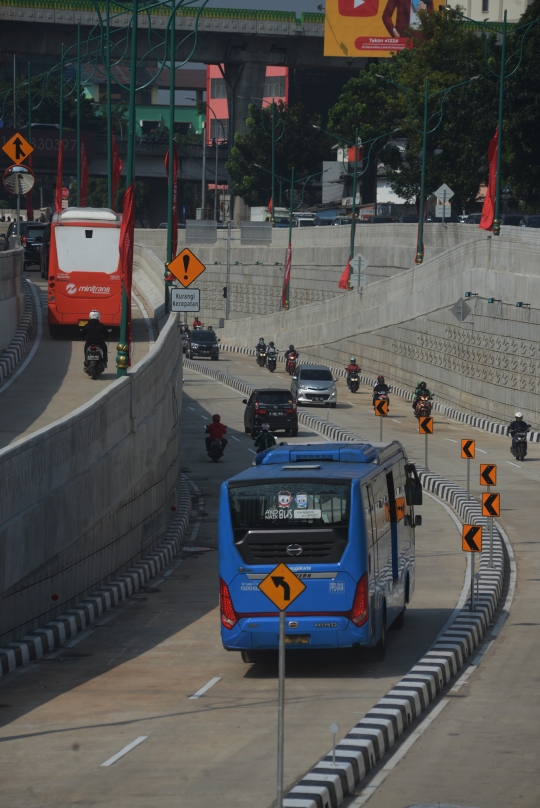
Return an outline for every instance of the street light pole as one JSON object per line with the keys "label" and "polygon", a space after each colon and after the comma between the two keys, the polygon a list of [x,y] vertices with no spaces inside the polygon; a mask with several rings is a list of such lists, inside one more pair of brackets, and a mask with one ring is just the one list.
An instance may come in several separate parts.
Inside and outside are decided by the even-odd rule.
{"label": "street light pole", "polygon": [[202,164],[202,178],[201,201],[201,218],[206,219],[205,207],[206,201],[206,121],[203,121],[202,125],[203,129],[203,141]]}
{"label": "street light pole", "polygon": [[292,258],[292,232],[293,210],[294,182],[294,165],[291,171],[290,205],[289,206],[289,235],[285,269],[286,279],[286,294],[285,309],[289,311],[290,291],[290,277]]}
{"label": "street light pole", "polygon": [[272,227],[275,227],[275,104],[273,98],[272,103],[272,119],[271,142],[271,169],[272,173],[271,196],[272,207],[271,216]]}
{"label": "street light pole", "polygon": [[356,201],[357,189],[358,139],[358,127],[355,131],[354,148],[353,189],[352,204],[351,232],[350,239],[350,253],[349,270],[348,287],[351,288],[350,278],[351,276],[351,263],[354,257],[355,228],[356,222]]}
{"label": "street light pole", "polygon": [[498,124],[497,155],[496,180],[495,207],[493,226],[493,236],[500,236],[500,205],[501,183],[502,130],[503,124],[504,86],[505,74],[507,27],[507,12],[505,9],[504,14],[500,68],[499,97]]}
{"label": "street light pole", "polygon": [[80,99],[81,91],[81,27],[80,22],[77,25],[77,80],[76,119],[76,138],[77,158],[76,162],[77,180],[77,206],[80,207],[81,203],[81,97]]}
{"label": "street light pole", "polygon": [[415,262],[421,264],[424,256],[423,235],[425,192],[426,161],[427,143],[427,134],[429,87],[428,78],[425,79],[424,96],[423,135],[422,146],[422,158],[421,179],[420,198],[419,221],[417,244],[417,252]]}
{"label": "street light pole", "polygon": [[[175,40],[175,9],[173,9],[170,36],[170,52],[169,75],[170,80],[169,113],[169,136],[168,159],[168,191],[167,244],[167,264],[171,262],[173,258],[173,208],[175,185],[177,181],[175,170],[176,166],[176,162],[174,158],[174,122],[175,100],[175,64],[176,60],[175,53],[176,49]],[[167,268],[165,270],[165,299],[164,303],[166,315],[169,310],[169,293],[172,283],[169,279],[170,274]]]}
{"label": "street light pole", "polygon": [[106,0],[106,21],[107,29],[106,52],[106,91],[107,95],[106,108],[107,130],[107,153],[108,201],[108,207],[112,210],[114,202],[112,198],[113,173],[112,158],[112,113],[111,90],[110,59],[110,0]]}

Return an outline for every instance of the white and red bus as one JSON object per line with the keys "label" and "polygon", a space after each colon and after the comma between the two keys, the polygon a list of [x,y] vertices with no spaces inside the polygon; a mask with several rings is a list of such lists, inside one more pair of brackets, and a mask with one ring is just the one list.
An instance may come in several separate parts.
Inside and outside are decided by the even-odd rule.
{"label": "white and red bus", "polygon": [[48,283],[48,322],[51,335],[61,335],[64,326],[85,325],[90,311],[97,308],[100,312],[102,324],[110,326],[120,326],[122,299],[122,287],[119,260],[119,240],[122,216],[106,208],[82,208],[72,207],[55,214],[52,220],[45,259]]}

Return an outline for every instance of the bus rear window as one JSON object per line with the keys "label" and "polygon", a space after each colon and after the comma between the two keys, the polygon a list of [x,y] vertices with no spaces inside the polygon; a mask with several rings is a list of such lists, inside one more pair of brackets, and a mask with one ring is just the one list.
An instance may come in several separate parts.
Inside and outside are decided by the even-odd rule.
{"label": "bus rear window", "polygon": [[116,227],[92,227],[93,235],[91,239],[87,238],[88,225],[78,226],[57,226],[55,230],[56,245],[59,271],[64,273],[83,272],[96,272],[108,274],[112,274],[118,271],[119,257],[119,241],[120,229]]}
{"label": "bus rear window", "polygon": [[344,527],[348,526],[350,503],[350,483],[304,482],[297,480],[291,480],[282,482],[260,483],[236,487],[231,485],[229,491],[232,525],[235,530],[246,530],[268,528],[310,527],[328,525],[336,527]]}

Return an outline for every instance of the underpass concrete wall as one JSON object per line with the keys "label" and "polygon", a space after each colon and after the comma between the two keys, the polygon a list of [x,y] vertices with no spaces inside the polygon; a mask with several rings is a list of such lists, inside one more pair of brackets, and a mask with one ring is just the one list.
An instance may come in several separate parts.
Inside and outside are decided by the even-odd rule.
{"label": "underpass concrete wall", "polygon": [[[411,388],[420,379],[425,379],[439,401],[496,420],[511,420],[517,408],[524,411],[526,418],[537,430],[540,426],[540,235],[516,228],[505,228],[503,235],[497,238],[481,233],[469,242],[458,244],[425,261],[422,265],[368,286],[362,293],[350,292],[318,305],[298,307],[294,311],[228,322],[222,336],[224,343],[251,347],[262,333],[282,350],[293,342],[304,359],[346,365],[351,355],[356,356],[364,372],[373,375],[384,374],[389,382]],[[480,297],[465,299],[465,292],[477,293]],[[530,307],[516,308],[517,301],[528,303]],[[487,303],[489,297],[503,302]]]}
{"label": "underpass concrete wall", "polygon": [[114,575],[123,571],[162,540],[172,515],[179,473],[179,430],[182,375],[182,357],[178,337],[177,315],[171,315],[152,351],[123,378],[116,381],[96,397],[67,416],[0,451],[0,472],[3,483],[0,495],[0,642],[6,643],[56,617]]}
{"label": "underpass concrete wall", "polygon": [[24,253],[23,248],[0,252],[0,353],[9,346],[24,312],[24,293],[22,287],[23,257]]}
{"label": "underpass concrete wall", "polygon": [[[278,228],[272,231],[272,245],[263,247],[240,246],[240,229],[233,229],[231,241],[231,270],[229,288],[230,316],[232,320],[278,312],[280,308],[289,230]],[[290,308],[324,302],[348,294],[338,288],[338,281],[346,265],[350,248],[350,227],[327,226],[314,228],[292,228],[292,262],[290,296]],[[402,272],[412,266],[416,252],[417,224],[359,224],[356,231],[355,250],[365,256],[370,264],[365,272],[367,285]],[[225,314],[223,288],[226,284],[226,266],[227,232],[220,229],[216,246],[190,245],[191,249],[206,266],[206,270],[192,285],[201,290],[201,320],[216,327]],[[427,260],[463,242],[486,239],[484,232],[473,226],[426,224],[424,241]],[[158,282],[163,289],[162,267],[166,258],[166,230],[137,229],[134,240],[140,251],[150,250],[161,267]],[[179,252],[185,245],[185,230],[179,230]]]}

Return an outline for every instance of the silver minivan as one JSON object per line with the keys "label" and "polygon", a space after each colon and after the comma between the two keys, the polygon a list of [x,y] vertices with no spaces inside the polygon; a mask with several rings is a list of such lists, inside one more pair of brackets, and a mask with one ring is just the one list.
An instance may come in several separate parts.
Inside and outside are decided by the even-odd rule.
{"label": "silver minivan", "polygon": [[303,365],[298,367],[296,373],[293,377],[291,388],[292,395],[298,404],[328,404],[332,408],[336,407],[337,398],[336,381],[333,377],[329,368],[323,365]]}

